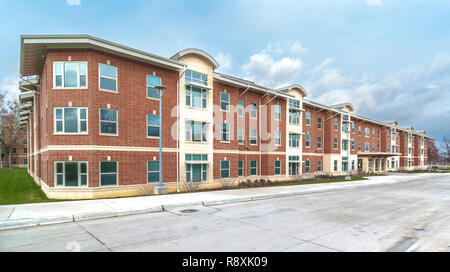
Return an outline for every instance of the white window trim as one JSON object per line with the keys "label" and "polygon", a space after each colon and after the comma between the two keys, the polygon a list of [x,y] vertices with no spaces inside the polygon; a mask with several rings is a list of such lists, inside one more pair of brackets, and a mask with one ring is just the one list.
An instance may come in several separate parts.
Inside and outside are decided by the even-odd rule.
{"label": "white window trim", "polygon": [[[245,113],[244,101],[242,100],[238,100],[238,117],[244,117]],[[242,101],[242,108],[240,108],[240,106],[239,102]],[[239,111],[242,110],[242,114],[239,114]]]}
{"label": "white window trim", "polygon": [[[229,160],[221,160],[220,163],[220,178],[229,178],[231,177],[231,173],[230,171],[231,167],[230,163],[231,164]],[[228,168],[226,169],[222,168],[222,162],[226,162],[224,161],[228,162]],[[224,170],[228,171],[228,177],[222,177],[222,171],[226,171]]]}
{"label": "white window trim", "polygon": [[[307,126],[311,126],[311,113],[308,111],[306,111],[305,114],[305,125]],[[309,113],[309,118],[307,118],[307,113]],[[309,125],[307,121],[309,120]]]}
{"label": "white window trim", "polygon": [[[117,161],[99,161],[99,172],[98,170],[99,174],[99,187],[118,187],[119,185],[119,162]],[[101,167],[101,163],[104,162],[115,162],[117,166],[116,172],[116,184],[114,185],[101,185],[101,174],[102,176]],[[111,174],[113,172],[108,172],[108,174]]]}
{"label": "white window trim", "polygon": [[[190,130],[190,136],[189,140],[186,140],[186,138],[184,134],[185,143],[186,142],[197,144],[203,144],[208,143],[208,129],[209,123],[204,121],[186,120],[184,123],[186,127],[186,122],[187,122],[191,123],[190,124],[189,132]],[[194,122],[198,122],[201,123],[201,141],[193,141],[192,123]],[[203,125],[205,124],[207,125],[206,132],[206,141],[203,141]],[[185,134],[188,130],[185,126]]]}
{"label": "white window trim", "polygon": [[[87,161],[54,161],[54,187],[65,188],[85,188],[89,187],[89,162]],[[74,162],[78,163],[78,186],[70,186],[66,187],[65,184],[65,170],[64,165],[66,162],[70,162],[74,163]],[[57,163],[63,163],[63,185],[58,185],[57,182]],[[87,170],[86,174],[87,182],[86,180],[86,185],[81,185],[81,168],[80,164],[82,163],[86,163],[86,170]]]}
{"label": "white window trim", "polygon": [[[54,61],[53,64],[53,72],[52,70],[53,76],[53,89],[60,90],[75,90],[73,89],[82,90],[88,89],[88,62],[86,61]],[[66,63],[67,62],[73,62],[78,64],[77,67],[77,86],[79,87],[64,87],[64,63]],[[55,68],[56,64],[61,64],[59,63],[63,64],[62,67],[62,75],[61,73],[62,79],[62,86],[60,87],[56,87],[56,77]],[[86,86],[80,87],[80,68],[79,63],[85,63],[86,65]]]}
{"label": "white window trim", "polygon": [[[281,167],[282,163],[281,165],[281,160],[275,160],[274,163],[274,175],[280,175],[282,174],[281,169],[282,169]],[[280,166],[278,167],[276,167],[276,162],[280,162]],[[279,168],[280,172],[279,170],[279,174],[276,173],[276,169]]]}
{"label": "white window trim", "polygon": [[[275,146],[281,146],[282,144],[281,145],[282,141],[281,143],[282,134],[281,130],[277,129],[276,131],[275,129]],[[279,137],[277,137],[277,132],[279,132]],[[279,139],[279,144],[277,144],[277,139]]]}
{"label": "white window trim", "polygon": [[[257,120],[258,118],[258,105],[255,103],[250,103],[249,106],[249,117],[250,119],[254,119]],[[254,111],[252,110],[252,106],[251,106],[252,104],[256,106],[256,109]],[[252,112],[256,112],[255,113],[255,116],[257,117],[252,117]]]}
{"label": "white window trim", "polygon": [[[159,139],[161,135],[161,123],[159,126],[153,125],[149,125],[148,122],[148,115],[153,115],[158,116],[159,119],[159,115],[151,114],[146,114],[146,130],[145,134],[146,132],[146,137],[152,139]],[[148,128],[149,126],[154,127],[159,127],[159,136],[149,136],[148,133]]]}
{"label": "white window trim", "polygon": [[[254,145],[254,146],[258,145],[258,131],[255,129],[249,129],[249,141],[250,145]],[[250,143],[252,142],[252,138],[254,138],[256,142],[255,144]],[[256,135],[254,136],[253,137],[251,131],[254,130]]]}
{"label": "white window trim", "polygon": [[146,94],[146,98],[151,100],[155,100],[159,101],[160,99],[161,98],[149,97],[148,94],[148,88],[150,87],[154,88],[154,86],[149,85],[148,80],[148,76],[150,76],[155,77],[160,79],[160,83],[161,85],[162,81],[161,77],[154,76],[149,74],[146,74],[146,91],[145,89]]}
{"label": "white window trim", "polygon": [[[245,129],[243,128],[238,128],[238,144],[240,145],[244,145],[245,143]],[[240,136],[243,136],[242,137],[242,142],[240,142]],[[242,135],[240,135],[239,131],[240,132],[241,130],[242,134]]]}
{"label": "white window trim", "polygon": [[[99,108],[99,135],[106,136],[118,136],[119,134],[119,116],[118,110],[105,108]],[[102,109],[107,110],[112,110],[116,111],[116,118],[117,120],[115,121],[101,120],[101,111]],[[109,133],[102,133],[101,130],[101,123],[103,122],[112,123],[116,123],[116,132],[115,134]]]}
{"label": "white window trim", "polygon": [[[258,161],[256,160],[250,160],[249,163],[249,176],[257,176],[258,174]],[[254,161],[256,162],[256,166],[255,167],[251,167],[251,162]],[[252,175],[251,172],[252,172],[252,168],[256,169],[256,174]]]}
{"label": "white window trim", "polygon": [[[281,121],[281,106],[282,105],[276,104],[274,110],[274,120],[277,121]],[[277,107],[280,110],[278,111],[277,112]],[[277,116],[278,114],[280,118],[277,118]]]}
{"label": "white window trim", "polygon": [[[311,146],[311,135],[308,133],[306,133],[305,136],[305,148],[310,148]],[[309,136],[309,140],[307,140],[307,136]]]}
{"label": "white window trim", "polygon": [[[220,142],[223,143],[230,143],[231,139],[230,141],[230,125],[225,123],[223,123],[221,124],[220,137]],[[227,140],[224,140],[222,136],[223,136],[224,131],[223,130],[223,126],[226,125],[227,129],[225,133],[226,133],[227,137],[226,136]],[[203,131],[202,132],[203,134]]]}
{"label": "white window trim", "polygon": [[[185,91],[185,93],[184,98],[185,96],[185,101],[184,106],[187,108],[198,110],[208,111],[208,96],[209,94],[208,89],[195,86],[196,87],[200,89],[201,89],[201,99],[200,97],[201,103],[201,107],[194,107],[192,101],[193,96],[192,93],[192,86],[188,85],[186,85],[190,87],[190,94],[188,95],[187,92],[186,88]],[[187,97],[187,96],[189,96],[189,101],[189,105],[186,105]],[[204,108],[203,105],[203,100],[207,101],[206,102],[206,106]],[[203,98],[203,92],[207,93],[205,98]]]}
{"label": "white window trim", "polygon": [[[53,135],[87,135],[89,131],[89,122],[88,107],[54,107],[53,110],[53,127],[54,125]],[[81,124],[82,118],[81,120],[80,117],[80,109],[86,109],[86,119],[82,120],[86,120],[86,132],[64,132],[65,127],[64,124],[64,109],[66,108],[76,108],[78,109],[77,113],[78,123],[78,130],[82,129],[81,128]],[[56,115],[56,110],[58,109],[62,109],[62,132],[58,132],[56,131],[57,127],[56,122],[57,122]]]}
{"label": "white window trim", "polygon": [[[98,87],[99,91],[107,92],[112,93],[118,94],[118,88],[119,84],[118,79],[118,67],[116,66],[111,65],[103,63],[99,63],[98,66]],[[116,78],[106,77],[108,76],[101,76],[100,71],[100,66],[101,64],[111,66],[116,68]],[[104,78],[111,79],[116,81],[116,89],[115,91],[107,89],[102,89],[100,84],[100,80],[102,77]]]}
{"label": "white window trim", "polygon": [[[146,179],[148,184],[154,184],[155,182],[159,182],[160,174],[161,176],[161,169],[159,169],[160,166],[159,161],[150,160],[148,161],[147,162],[147,170],[146,177],[147,175]],[[148,162],[158,162],[158,175],[159,177],[157,181],[149,181],[148,179],[148,175],[150,172],[152,173],[156,173],[156,171],[155,171],[150,171],[148,166],[149,166]]]}
{"label": "white window trim", "polygon": [[[230,103],[231,97],[229,93],[224,92],[220,92],[219,94],[220,102],[220,110],[224,112],[230,112]],[[222,100],[222,94],[224,94],[228,95],[228,101]],[[227,109],[222,109],[222,102],[226,102],[227,104],[227,108],[229,109],[225,110]]]}

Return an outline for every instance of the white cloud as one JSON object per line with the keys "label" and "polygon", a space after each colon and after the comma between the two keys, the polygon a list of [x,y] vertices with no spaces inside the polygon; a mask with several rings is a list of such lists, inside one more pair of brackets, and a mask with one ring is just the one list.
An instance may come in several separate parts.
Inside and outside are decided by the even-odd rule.
{"label": "white cloud", "polygon": [[19,87],[18,83],[20,78],[16,75],[10,75],[3,78],[0,85],[0,92],[5,93],[5,96],[7,100],[11,101],[18,100],[19,92],[20,94]]}
{"label": "white cloud", "polygon": [[249,62],[243,65],[242,69],[245,77],[258,83],[270,87],[274,87],[274,88],[291,83],[299,73],[303,65],[302,61],[298,58],[284,57],[276,59],[271,55],[263,53],[259,53],[251,56]]}
{"label": "white cloud", "polygon": [[230,70],[232,67],[231,55],[229,54],[225,54],[221,52],[219,52],[215,57],[216,61],[218,62],[220,66],[219,68],[226,71],[226,70]]}
{"label": "white cloud", "polygon": [[303,47],[301,43],[297,41],[292,44],[290,48],[291,52],[296,53],[303,53],[307,52],[307,49]]}
{"label": "white cloud", "polygon": [[367,4],[367,5],[372,6],[380,6],[381,4],[381,0],[366,0]]}
{"label": "white cloud", "polygon": [[66,0],[66,3],[70,6],[80,6],[81,4],[81,0]]}

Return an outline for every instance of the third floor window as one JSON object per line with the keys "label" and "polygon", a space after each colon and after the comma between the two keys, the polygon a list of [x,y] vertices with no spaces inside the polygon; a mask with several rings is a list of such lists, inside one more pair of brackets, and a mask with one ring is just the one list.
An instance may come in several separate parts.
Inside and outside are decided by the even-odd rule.
{"label": "third floor window", "polygon": [[53,62],[54,67],[53,74],[53,84],[54,88],[87,88],[87,62],[79,61],[71,61],[69,62]]}
{"label": "third floor window", "polygon": [[99,89],[101,90],[113,92],[117,92],[117,67],[105,64],[99,63]]}

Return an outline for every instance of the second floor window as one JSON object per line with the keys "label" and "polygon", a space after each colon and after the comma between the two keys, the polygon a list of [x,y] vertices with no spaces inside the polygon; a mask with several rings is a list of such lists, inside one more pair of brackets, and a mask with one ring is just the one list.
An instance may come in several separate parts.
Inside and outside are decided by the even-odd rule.
{"label": "second floor window", "polygon": [[64,108],[55,108],[54,115],[55,113],[54,120],[54,132],[57,133],[70,134],[83,133],[83,134],[87,133],[87,108],[68,107]]}
{"label": "second floor window", "polygon": [[105,64],[99,63],[99,89],[102,90],[114,92],[117,92],[117,67]]}
{"label": "second floor window", "polygon": [[322,119],[320,118],[317,119],[318,123],[318,127],[317,125],[318,129],[320,129],[322,128]]}
{"label": "second floor window", "polygon": [[305,145],[306,147],[310,147],[310,134],[308,134],[310,133],[306,134],[305,139]]}
{"label": "second floor window", "polygon": [[188,106],[196,108],[205,109],[207,106],[207,90],[205,89],[198,88],[196,87],[186,86],[186,106]]}
{"label": "second floor window", "polygon": [[275,116],[274,114],[275,120],[281,120],[281,105],[275,105]]}
{"label": "second floor window", "polygon": [[244,129],[242,128],[238,128],[238,144],[244,144]]}
{"label": "second floor window", "polygon": [[299,134],[291,133],[289,135],[289,147],[291,147],[295,148],[299,147]]}
{"label": "second floor window", "polygon": [[222,124],[221,137],[221,141],[225,141],[228,142],[230,140],[229,135],[229,125],[227,124]]}
{"label": "second floor window", "polygon": [[117,135],[117,124],[118,120],[117,115],[117,110],[107,109],[100,109],[100,134],[104,134]]}
{"label": "second floor window", "polygon": [[243,100],[239,100],[238,103],[238,116],[241,117],[244,115],[244,102]]}
{"label": "second floor window", "polygon": [[206,142],[207,140],[207,124],[206,122],[194,121],[188,121],[185,123],[186,127],[186,141],[199,142]]}
{"label": "second floor window", "polygon": [[338,147],[338,140],[336,136],[334,139],[334,149],[337,149]]}
{"label": "second floor window", "polygon": [[317,148],[321,148],[321,137],[318,137],[317,140]]}
{"label": "second floor window", "polygon": [[81,62],[75,61],[77,62],[54,62],[53,79],[53,84],[54,88],[87,88],[87,62]]}
{"label": "second floor window", "polygon": [[334,130],[338,130],[338,119],[336,118],[334,118]]}
{"label": "second floor window", "polygon": [[147,136],[150,137],[159,137],[160,135],[160,124],[159,115],[147,114]]}
{"label": "second floor window", "polygon": [[250,129],[250,144],[252,145],[256,145],[257,143],[257,133],[256,129]]}
{"label": "second floor window", "polygon": [[281,132],[280,130],[276,130],[275,133],[275,145],[281,145]]}
{"label": "second floor window", "polygon": [[257,105],[254,103],[250,103],[250,118],[257,119]]}

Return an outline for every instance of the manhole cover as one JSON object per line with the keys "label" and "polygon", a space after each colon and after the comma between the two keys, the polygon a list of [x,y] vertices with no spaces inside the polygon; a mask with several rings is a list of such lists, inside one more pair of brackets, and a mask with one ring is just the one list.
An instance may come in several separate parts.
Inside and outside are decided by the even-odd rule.
{"label": "manhole cover", "polygon": [[200,211],[196,209],[183,209],[185,210],[181,210],[180,212],[185,213],[192,213]]}

